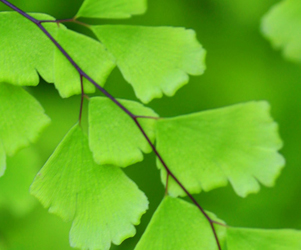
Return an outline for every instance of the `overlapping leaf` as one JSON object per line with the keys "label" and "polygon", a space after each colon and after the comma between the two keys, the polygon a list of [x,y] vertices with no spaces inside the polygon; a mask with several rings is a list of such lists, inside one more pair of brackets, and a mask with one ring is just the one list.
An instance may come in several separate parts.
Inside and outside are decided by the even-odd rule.
{"label": "overlapping leaf", "polygon": [[31,187],[31,193],[37,197],[45,207],[49,207],[49,211],[59,215],[66,220],[73,220],[70,236],[71,246],[86,249],[109,249],[111,242],[115,244],[119,244],[126,238],[133,236],[135,233],[134,225],[138,224],[141,216],[146,211],[148,204],[147,200],[144,195],[130,179],[117,167],[97,165],[94,161],[88,145],[88,140],[78,125],[75,125],[68,133],[39,173]]}
{"label": "overlapping leaf", "polygon": [[[189,249],[190,250],[203,250],[217,249],[217,245],[212,230],[208,221],[201,213],[197,207],[180,199],[166,196],[155,213],[142,237],[134,250],[172,250],[176,249],[183,250]],[[274,230],[254,229],[227,227],[215,225],[222,249],[237,250],[257,250],[261,249],[268,250],[296,250],[301,248],[301,232],[296,230],[282,229],[284,230]],[[208,213],[211,219],[217,221],[224,223],[215,217],[215,215]]]}
{"label": "overlapping leaf", "polygon": [[142,14],[146,11],[147,7],[147,0],[85,0],[82,5],[76,16],[78,17],[99,18],[128,18],[133,15]]}
{"label": "overlapping leaf", "polygon": [[[151,148],[139,129],[132,119],[114,103],[109,98],[95,97],[90,100],[89,113],[89,142],[95,161],[100,164],[110,164],[122,167],[126,167],[127,166],[143,160],[143,153],[149,153]],[[157,114],[152,110],[143,106],[139,103],[133,101],[119,100],[124,106],[134,114],[146,116],[157,117]],[[140,123],[151,140],[154,141],[155,134],[154,129],[155,123],[155,119],[140,119]]]}
{"label": "overlapping leaf", "polygon": [[[10,83],[15,85],[30,86],[38,85],[39,81],[39,74],[48,82],[53,82],[54,78],[53,63],[54,47],[50,40],[32,23],[16,12],[0,12],[0,32],[1,36],[0,43],[0,82]],[[55,35],[57,28],[57,24],[45,24],[45,26],[51,34]],[[33,14],[32,16],[38,19],[45,20],[53,20],[53,17],[43,14]]]}
{"label": "overlapping leaf", "polygon": [[[196,206],[179,199],[166,196],[155,213],[145,232],[134,250],[187,250],[217,250],[217,244],[212,230],[208,221],[201,213]],[[217,229],[220,241],[223,245],[225,231],[225,227],[217,226]],[[217,219],[213,214],[209,213],[211,219]]]}
{"label": "overlapping leaf", "polygon": [[[20,87],[2,83],[0,83],[0,103],[1,101],[0,110],[0,140],[7,155],[12,156],[16,151],[22,147],[29,145],[29,143],[34,142],[38,136],[40,131],[51,121],[44,113],[44,111],[40,104],[33,97]],[[3,164],[4,160],[3,155],[3,150],[0,148],[0,156],[2,168],[3,169]]]}
{"label": "overlapping leaf", "polygon": [[[39,82],[39,74],[48,82],[54,83],[62,97],[69,97],[72,95],[81,93],[80,75],[66,58],[52,43],[38,27],[17,13],[11,12],[4,12],[0,14],[0,32],[2,35],[0,42],[0,82],[4,82],[16,85],[20,85],[24,86],[31,85],[36,86]],[[115,66],[114,59],[104,48],[102,44],[86,36],[78,34],[69,30],[61,24],[58,26],[57,24],[45,23],[44,26],[83,70],[99,84],[103,86],[107,77]],[[54,18],[50,16],[42,14],[30,14],[35,18],[39,20],[53,20]],[[94,85],[85,81],[84,87],[86,93],[94,92]]]}
{"label": "overlapping leaf", "polygon": [[[173,118],[158,120],[156,130],[157,148],[169,167],[187,189],[192,193],[199,193],[202,189],[206,191],[226,185],[229,180],[237,194],[244,197],[249,193],[259,191],[260,187],[259,182],[267,186],[272,186],[281,169],[284,165],[284,158],[276,151],[281,148],[282,144],[277,131],[277,125],[272,119],[269,113],[269,104],[263,101],[234,105],[229,107],[192,114]],[[169,193],[175,196],[180,195],[185,195],[181,188],[170,178],[169,187]],[[162,181],[165,183],[166,177],[166,172],[162,167],[159,161],[157,161],[161,172]]]}
{"label": "overlapping leaf", "polygon": [[292,61],[301,62],[301,35],[300,31],[301,27],[301,0],[285,0],[275,5],[264,17],[262,23],[262,31],[264,35],[269,39],[274,47],[278,49],[282,49],[284,56]]}
{"label": "overlapping leaf", "polygon": [[227,229],[227,249],[232,250],[242,250],[240,249],[249,250],[294,250],[301,249],[301,232],[296,230],[283,229],[281,230],[268,230],[258,229],[236,228],[231,228],[231,227]]}
{"label": "overlapping leaf", "polygon": [[[100,43],[88,37],[66,29],[59,29],[57,33],[57,39],[60,44],[69,54],[76,63],[95,81],[100,85],[103,86],[108,76],[115,66],[114,59],[104,48]],[[55,85],[62,97],[69,97],[72,95],[81,93],[81,88],[80,77],[78,72],[57,48],[55,51]],[[85,93],[92,93],[95,91],[95,87],[84,78],[84,87]]]}
{"label": "overlapping leaf", "polygon": [[161,98],[163,93],[169,96],[174,95],[177,90],[188,82],[189,79],[188,74],[195,75],[199,75],[203,73],[205,68],[205,51],[197,40],[193,30],[187,30],[183,28],[163,27],[117,26],[106,25],[102,26],[94,26],[92,29],[98,38],[113,55],[116,59],[117,64],[126,80],[132,85],[138,98],[145,103],[149,102],[154,98]]}

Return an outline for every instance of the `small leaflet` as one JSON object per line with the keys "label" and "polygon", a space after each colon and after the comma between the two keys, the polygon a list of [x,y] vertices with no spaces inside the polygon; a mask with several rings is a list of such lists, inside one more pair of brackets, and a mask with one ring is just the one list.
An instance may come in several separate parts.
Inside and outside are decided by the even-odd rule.
{"label": "small leaflet", "polygon": [[135,235],[135,225],[140,224],[140,217],[144,214],[148,207],[148,202],[146,196],[138,188],[135,183],[128,178],[119,167],[97,165],[94,161],[88,145],[88,140],[77,123],[67,134],[41,170],[37,175],[31,187],[31,194],[38,198],[45,207],[49,208],[49,212],[59,215],[66,221],[73,221],[70,233],[70,243],[72,247],[84,249],[94,249],[107,250],[111,247],[111,242],[118,245],[124,240]]}
{"label": "small leaflet", "polygon": [[195,31],[183,28],[167,27],[153,27],[133,26],[111,25],[104,25],[100,26],[91,26],[92,30],[101,42],[115,58],[117,65],[125,78],[133,87],[137,97],[146,104],[155,98],[161,98],[165,94],[168,96],[173,96],[179,88],[188,83],[189,79],[188,74],[193,75],[200,75],[204,73],[205,67],[205,58],[206,52],[196,38]]}
{"label": "small leaflet", "polygon": [[[19,14],[14,12],[0,12],[0,32],[1,36],[0,45],[0,83],[7,83],[19,86],[34,86],[38,85],[40,76],[48,83],[54,83],[60,94],[64,98],[81,93],[81,87],[80,74],[62,53],[40,29],[34,24]],[[99,85],[103,87],[107,78],[115,66],[114,57],[107,52],[102,44],[95,40],[86,36],[67,29],[63,24],[49,23],[43,23],[44,27],[63,48],[79,66],[83,70]],[[94,93],[95,87],[84,78],[84,87],[85,93]],[[44,14],[29,14],[38,20],[54,20],[54,18]]]}
{"label": "small leaflet", "polygon": [[227,230],[227,249],[236,250],[242,250],[240,249],[249,250],[296,250],[301,249],[301,231],[289,229],[271,230],[257,229],[239,228],[235,228],[229,227]]}
{"label": "small leaflet", "polygon": [[[54,62],[54,46],[50,40],[39,30],[37,26],[16,12],[0,12],[0,32],[1,36],[0,43],[0,83],[8,83],[20,86],[36,86],[39,82],[39,75],[47,82],[54,82],[54,70],[53,66]],[[48,23],[43,26],[55,37],[57,29],[57,24]],[[48,15],[35,13],[30,15],[40,20],[54,20],[54,18]]]}
{"label": "small leaflet", "polygon": [[[285,163],[284,158],[277,152],[283,145],[278,133],[278,126],[273,120],[269,112],[270,107],[268,103],[264,101],[254,102],[239,104],[223,108],[190,114],[172,118],[161,119],[156,122],[156,147],[167,164],[173,173],[191,193],[198,193],[202,190],[207,191],[226,185],[229,181],[236,193],[240,196],[244,197],[251,193],[257,192],[261,189],[259,183],[269,187],[273,186]],[[174,196],[185,196],[184,192],[172,178],[170,178],[169,187],[169,193]],[[157,164],[161,172],[162,182],[165,183],[166,179],[166,171],[157,159]]]}
{"label": "small leaflet", "polygon": [[[126,167],[130,165],[143,160],[143,153],[150,153],[152,149],[132,119],[114,103],[110,99],[102,97],[95,97],[90,99],[89,110],[89,140],[90,148],[93,153],[95,161],[100,164],[109,164],[121,167]],[[155,118],[159,116],[152,110],[137,102],[125,100],[117,100],[135,115],[149,116]],[[155,138],[155,119],[146,119],[140,118],[139,122],[150,139],[153,142]]]}
{"label": "small leaflet", "polygon": [[[166,196],[157,209],[142,237],[135,248],[135,250],[173,250],[177,249],[198,250],[217,250],[217,244],[211,227],[208,221],[196,206],[180,199]],[[226,227],[215,225],[220,244],[223,246],[224,242]],[[211,219],[221,222],[216,216],[211,213],[208,213]]]}

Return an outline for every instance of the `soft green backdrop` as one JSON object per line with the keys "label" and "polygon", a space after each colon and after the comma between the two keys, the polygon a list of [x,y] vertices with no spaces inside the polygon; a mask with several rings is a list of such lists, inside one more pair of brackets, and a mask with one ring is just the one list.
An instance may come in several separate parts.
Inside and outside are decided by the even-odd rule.
{"label": "soft green backdrop", "polygon": [[[152,101],[149,106],[162,116],[172,116],[220,107],[250,100],[266,100],[271,103],[273,116],[280,126],[280,133],[284,142],[282,153],[288,162],[274,188],[262,188],[259,194],[251,195],[244,199],[237,196],[230,186],[198,195],[197,199],[204,208],[215,213],[230,225],[237,226],[268,228],[290,228],[301,229],[300,202],[301,182],[301,156],[300,152],[301,138],[301,66],[285,61],[279,52],[273,50],[268,42],[260,34],[260,20],[273,4],[280,2],[275,0],[231,1],[205,0],[149,0],[149,8],[145,15],[119,21],[94,21],[99,24],[114,23],[165,26],[182,26],[196,30],[199,40],[207,51],[207,70],[202,77],[191,77],[190,83],[184,87],[172,98],[166,97]],[[2,242],[11,246],[10,250],[61,250],[70,249],[68,241],[69,224],[50,214],[37,202],[33,201],[33,211],[13,212],[0,200],[0,250]],[[34,159],[32,164],[26,162],[22,159],[24,152],[9,160],[8,168],[12,166],[34,168],[38,171],[67,131],[77,121],[80,101],[79,97],[62,100],[52,85],[41,83],[38,87],[29,89],[31,93],[39,100],[52,120],[52,124],[45,130],[38,142],[31,150],[39,151],[40,159]],[[145,161],[127,168],[126,172],[146,194],[150,201],[150,208],[138,229],[137,237],[125,241],[125,243],[114,249],[133,249],[151,216],[163,197],[164,191],[155,162],[154,154],[145,155]],[[28,12],[44,12],[59,19],[73,17],[81,4],[82,0],[43,0],[15,0],[11,2]],[[118,70],[114,70],[106,85],[106,89],[116,97],[130,99],[136,99],[130,86],[123,79]],[[93,35],[83,28],[73,25],[68,26],[89,35]],[[19,185],[18,176],[15,185],[9,185],[17,194]],[[30,184],[24,183],[23,191]],[[0,10],[6,10],[1,3]],[[25,156],[30,153],[25,151]]]}

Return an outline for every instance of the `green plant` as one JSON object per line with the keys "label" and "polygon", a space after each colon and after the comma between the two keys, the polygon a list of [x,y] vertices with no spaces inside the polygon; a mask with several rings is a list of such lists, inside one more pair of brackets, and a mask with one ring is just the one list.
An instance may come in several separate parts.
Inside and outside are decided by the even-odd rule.
{"label": "green plant", "polygon": [[[160,118],[151,110],[136,102],[115,99],[102,88],[106,78],[116,63],[135,90],[137,96],[146,103],[155,97],[161,97],[163,92],[172,96],[177,89],[188,81],[187,73],[200,75],[204,69],[204,51],[194,38],[192,32],[173,28],[158,28],[98,26],[91,28],[104,45],[68,30],[62,25],[52,24],[67,21],[79,22],[74,19],[59,21],[42,14],[29,15],[11,6],[38,26],[58,46],[56,51],[53,46],[34,25],[14,13],[3,13],[1,34],[5,34],[0,58],[5,58],[0,68],[1,81],[18,85],[38,85],[38,77],[35,68],[47,82],[53,82],[63,98],[82,93],[80,120],[82,116],[82,105],[86,93],[94,92],[94,88],[87,80],[104,93],[108,98],[94,97],[90,99],[89,116],[89,142],[78,124],[73,127],[37,176],[30,191],[52,212],[58,214],[66,220],[74,220],[70,234],[71,246],[87,249],[108,249],[111,241],[116,244],[135,233],[134,226],[148,207],[146,198],[118,167],[125,167],[143,159],[142,151],[146,153],[153,149],[156,153],[163,183],[167,183],[165,191],[174,197],[188,195],[196,206],[191,205],[177,198],[165,197],[136,249],[212,249],[227,247],[229,249],[247,249],[250,240],[254,243],[253,249],[298,249],[300,242],[300,233],[292,230],[256,230],[228,227],[213,215],[204,211],[191,194],[209,190],[226,185],[229,179],[236,193],[243,196],[260,189],[258,181],[268,186],[272,186],[284,163],[283,159],[277,152],[282,143],[277,134],[277,126],[269,116],[269,108],[267,102],[251,102],[217,110],[204,112],[173,118]],[[6,154],[12,154],[19,147],[27,144],[48,121],[47,117],[42,113],[39,105],[35,103],[36,114],[28,114],[29,124],[24,123],[22,128],[32,127],[33,131],[25,131],[10,143],[1,137]],[[86,1],[78,15],[94,17],[125,17],[124,13],[108,11],[93,5],[96,1]],[[13,94],[24,90],[3,83],[3,99]],[[15,36],[16,27],[26,34],[21,35],[22,47],[18,48],[20,54],[6,49],[13,44],[19,44],[20,38]],[[137,8],[129,9],[125,1],[121,1],[128,13],[141,13],[145,8],[142,1],[135,1]],[[17,124],[19,110],[6,114],[7,109],[2,110],[3,117],[15,114],[10,120]],[[1,135],[13,134],[9,129],[14,128],[4,123]],[[33,51],[31,42],[36,36],[39,43]],[[32,117],[42,122],[37,128],[31,126],[36,124]],[[7,106],[15,107],[12,103],[9,97]],[[192,227],[190,222],[196,218],[197,222]],[[95,191],[100,189],[106,195],[101,195]],[[206,216],[201,218],[198,209]],[[156,147],[152,144],[156,138]],[[183,242],[183,238],[191,239]],[[24,41],[30,37],[29,42]]]}

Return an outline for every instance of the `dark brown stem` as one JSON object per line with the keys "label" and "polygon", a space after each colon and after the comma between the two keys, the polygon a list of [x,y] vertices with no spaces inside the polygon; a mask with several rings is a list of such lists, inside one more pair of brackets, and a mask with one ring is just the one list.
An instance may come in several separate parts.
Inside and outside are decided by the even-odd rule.
{"label": "dark brown stem", "polygon": [[143,116],[135,115],[134,118],[150,119],[154,119],[157,120],[161,118],[159,117],[147,116]]}
{"label": "dark brown stem", "polygon": [[39,22],[40,24],[45,23],[65,23],[70,22],[78,24],[89,28],[91,26],[83,22],[79,21],[74,18],[69,18],[71,19],[67,19],[51,20],[39,20]]}
{"label": "dark brown stem", "polygon": [[229,226],[223,223],[216,221],[212,220],[212,224],[213,223],[217,225],[219,225],[225,227],[229,227]]}
{"label": "dark brown stem", "polygon": [[138,121],[138,117],[131,112],[103,88],[93,80],[90,76],[85,73],[66,51],[53,37],[42,25],[41,21],[37,20],[15,6],[6,0],[0,0],[0,1],[20,14],[38,26],[40,29],[54,44],[74,67],[78,72],[82,78],[86,78],[90,82],[106,96],[112,101],[127,114],[131,117],[149,144],[160,161],[167,172],[168,175],[171,176],[187,195],[191,200],[198,208],[208,221],[210,224],[219,250],[221,250],[221,248],[218,237],[216,231],[214,227],[214,222],[204,210],[198,203],[190,193],[177,178],[171,171],[155,147]]}

